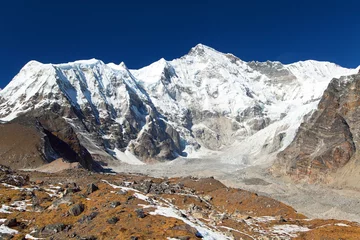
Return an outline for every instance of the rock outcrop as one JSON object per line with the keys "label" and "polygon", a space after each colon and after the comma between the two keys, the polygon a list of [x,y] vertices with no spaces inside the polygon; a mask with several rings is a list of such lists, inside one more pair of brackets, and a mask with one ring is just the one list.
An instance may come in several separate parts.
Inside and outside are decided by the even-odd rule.
{"label": "rock outcrop", "polygon": [[17,118],[12,121],[0,125],[0,163],[7,166],[17,169],[31,169],[36,168],[60,158],[70,163],[78,163],[85,169],[97,171],[101,171],[102,167],[94,161],[91,155],[85,147],[81,144],[77,135],[72,126],[66,122],[63,118],[50,112],[37,113],[31,112]]}
{"label": "rock outcrop", "polygon": [[292,143],[282,152],[278,154],[278,158],[272,168],[272,172],[289,175],[294,179],[312,182],[318,181],[323,182],[344,182],[348,177],[353,178],[354,176],[344,174],[339,179],[334,176],[350,168],[354,171],[358,167],[359,151],[360,132],[359,128],[360,118],[360,74],[357,74],[337,79],[333,79],[324,93],[316,111],[309,115],[307,119],[301,125]]}

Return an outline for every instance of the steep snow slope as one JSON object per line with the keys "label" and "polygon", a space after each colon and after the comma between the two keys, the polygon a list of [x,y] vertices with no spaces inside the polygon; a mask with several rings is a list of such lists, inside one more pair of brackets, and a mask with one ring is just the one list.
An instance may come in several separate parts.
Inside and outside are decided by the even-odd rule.
{"label": "steep snow slope", "polygon": [[[346,69],[332,63],[326,62],[308,61],[285,65],[278,62],[245,62],[230,54],[224,54],[206,46],[199,44],[183,57],[172,61],[166,61],[162,59],[142,69],[132,71],[133,75],[144,85],[156,107],[166,116],[178,125],[189,130],[187,139],[194,139],[202,145],[213,150],[226,150],[226,157],[222,151],[224,161],[241,162],[254,161],[254,158],[265,157],[287,146],[292,139],[304,116],[315,108],[326,87],[332,78],[355,73],[356,69]],[[235,146],[229,149],[230,144]]]}
{"label": "steep snow slope", "polygon": [[122,160],[123,156],[116,153],[120,150],[125,151],[126,149],[139,156],[142,160],[163,159],[171,159],[181,154],[179,136],[161,117],[153,105],[145,90],[141,88],[123,63],[119,65],[107,65],[98,60],[93,59],[65,64],[43,64],[33,61],[28,63],[0,94],[1,98],[0,107],[0,116],[2,121],[9,121],[20,115],[28,112],[37,111],[39,115],[47,111],[51,111],[61,115],[80,133],[85,140],[89,139],[90,151],[100,153],[105,156],[109,154]]}
{"label": "steep snow slope", "polygon": [[9,121],[26,112],[51,110],[64,117],[77,131],[93,153],[109,154],[125,162],[140,164],[133,155],[144,161],[172,159],[180,155],[197,156],[201,153],[221,153],[224,161],[238,163],[252,163],[264,159],[284,148],[290,143],[304,116],[315,108],[324,90],[332,78],[355,73],[356,69],[347,69],[328,62],[308,61],[285,65],[278,62],[245,62],[231,54],[225,54],[203,45],[199,44],[183,57],[170,61],[163,59],[139,70],[128,70],[124,64],[107,64],[95,59],[64,64],[43,64],[33,61],[28,63],[0,94],[0,120]]}

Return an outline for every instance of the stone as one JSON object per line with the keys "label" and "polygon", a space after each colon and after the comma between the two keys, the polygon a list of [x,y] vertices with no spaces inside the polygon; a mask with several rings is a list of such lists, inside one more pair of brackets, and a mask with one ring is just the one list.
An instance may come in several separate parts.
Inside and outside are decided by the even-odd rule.
{"label": "stone", "polygon": [[58,233],[64,231],[67,227],[68,226],[62,223],[58,223],[56,224],[51,224],[46,226],[41,230],[41,234],[49,234]]}
{"label": "stone", "polygon": [[116,208],[116,207],[121,205],[122,204],[118,201],[115,201],[110,203],[110,208]]}
{"label": "stone", "polygon": [[69,214],[73,216],[77,216],[81,214],[84,210],[84,204],[80,203],[78,204],[76,204],[72,206],[69,210]]}
{"label": "stone", "polygon": [[4,222],[4,224],[5,226],[10,228],[15,227],[19,225],[19,223],[16,218],[12,218],[7,220]]}
{"label": "stone", "polygon": [[81,223],[89,222],[95,218],[99,213],[100,212],[93,212],[88,215],[84,216],[80,219],[79,220],[78,222]]}
{"label": "stone", "polygon": [[195,236],[198,238],[203,238],[202,234],[198,231],[195,233]]}
{"label": "stone", "polygon": [[280,223],[284,223],[288,221],[282,216],[280,216],[279,221]]}
{"label": "stone", "polygon": [[119,190],[117,193],[117,194],[122,195],[126,195],[127,193],[127,191],[123,190]]}
{"label": "stone", "polygon": [[90,194],[98,190],[99,189],[98,186],[93,183],[92,183],[88,185],[87,188],[87,194]]}
{"label": "stone", "polygon": [[208,202],[212,200],[213,198],[213,197],[209,195],[205,195],[204,197],[203,195],[203,199]]}
{"label": "stone", "polygon": [[119,220],[119,218],[117,217],[112,217],[108,219],[107,222],[107,223],[112,224],[116,224]]}
{"label": "stone", "polygon": [[138,218],[145,218],[146,216],[146,215],[143,210],[144,209],[136,209],[135,211],[137,215]]}

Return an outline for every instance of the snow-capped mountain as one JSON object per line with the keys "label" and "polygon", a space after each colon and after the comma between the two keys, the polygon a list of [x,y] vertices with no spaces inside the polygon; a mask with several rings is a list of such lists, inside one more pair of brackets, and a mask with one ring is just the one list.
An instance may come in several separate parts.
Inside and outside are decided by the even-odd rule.
{"label": "snow-capped mountain", "polygon": [[332,78],[355,73],[356,69],[346,69],[330,62],[306,61],[285,65],[278,62],[245,62],[231,54],[224,54],[206,46],[200,44],[191,49],[189,53],[181,58],[170,61],[160,60],[143,69],[131,71],[147,90],[155,106],[176,126],[182,126],[179,131],[191,142],[196,141],[203,147],[215,150],[227,150],[220,153],[225,161],[239,163],[252,159],[263,157],[267,159],[269,154],[277,152],[287,146],[291,141],[304,116],[315,108],[323,92]]}
{"label": "snow-capped mountain", "polygon": [[173,159],[179,156],[196,156],[209,150],[217,151],[228,150],[227,161],[245,162],[249,159],[256,159],[279,151],[289,144],[304,116],[315,108],[323,92],[332,78],[355,73],[357,69],[346,69],[330,62],[307,61],[285,65],[279,62],[245,62],[231,54],[221,53],[209,47],[199,44],[183,57],[170,61],[162,59],[148,66],[138,70],[130,70],[123,64],[106,64],[96,59],[65,64],[43,64],[33,61],[29,62],[0,93],[0,117],[2,121],[10,121],[23,114],[35,111],[40,114],[45,111],[51,111],[61,116],[73,127],[92,154],[111,155],[125,162],[142,164],[138,159],[147,162],[160,159]]}

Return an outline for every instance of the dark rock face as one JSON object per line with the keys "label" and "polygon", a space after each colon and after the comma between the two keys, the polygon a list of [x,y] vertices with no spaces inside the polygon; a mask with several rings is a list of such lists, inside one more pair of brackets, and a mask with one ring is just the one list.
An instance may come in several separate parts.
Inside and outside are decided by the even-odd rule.
{"label": "dark rock face", "polygon": [[27,168],[31,168],[38,167],[48,162],[44,157],[43,151],[42,147],[46,145],[43,139],[44,134],[38,131],[35,126],[25,126],[21,124],[17,123],[8,123],[4,124],[0,124],[0,164],[10,167],[14,169]]}
{"label": "dark rock face", "polygon": [[47,163],[51,162],[59,158],[63,158],[68,162],[78,162],[86,169],[90,170],[101,171],[102,167],[94,161],[91,155],[88,151],[81,143],[73,127],[69,124],[60,116],[51,112],[33,111],[19,117],[8,123],[0,125],[0,163],[13,168],[35,168]]}
{"label": "dark rock face", "polygon": [[85,168],[91,170],[95,168],[94,163],[92,157],[85,147],[81,144],[73,128],[61,117],[57,115],[49,113],[50,114],[45,114],[38,118],[37,120],[41,128],[42,127],[44,132],[49,140],[50,143],[55,152],[56,152],[64,158],[71,162],[78,162]]}
{"label": "dark rock face", "polygon": [[283,152],[279,153],[277,160],[272,168],[272,172],[289,175],[295,179],[305,179],[311,182],[316,181],[332,181],[328,177],[329,173],[333,173],[347,165],[351,160],[357,158],[359,146],[358,143],[360,135],[359,125],[360,117],[360,74],[344,77],[338,79],[333,79],[324,93],[317,109],[308,120],[302,124],[294,140]]}

